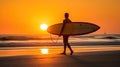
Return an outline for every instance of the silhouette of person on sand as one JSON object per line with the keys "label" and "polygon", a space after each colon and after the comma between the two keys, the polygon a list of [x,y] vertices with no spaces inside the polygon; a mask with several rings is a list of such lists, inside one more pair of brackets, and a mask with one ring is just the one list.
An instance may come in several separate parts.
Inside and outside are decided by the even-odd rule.
{"label": "silhouette of person on sand", "polygon": [[[74,54],[73,53],[73,51],[69,43],[68,42],[69,35],[62,35],[63,37],[64,49],[63,53],[60,53],[66,55],[66,49],[67,45],[70,51],[71,51],[70,55]],[[64,17],[65,15],[65,19],[63,21],[63,25],[61,29],[60,35],[59,35],[60,37],[62,33],[66,24],[66,23],[70,23],[71,21],[69,18],[69,14],[67,13],[65,13]]]}

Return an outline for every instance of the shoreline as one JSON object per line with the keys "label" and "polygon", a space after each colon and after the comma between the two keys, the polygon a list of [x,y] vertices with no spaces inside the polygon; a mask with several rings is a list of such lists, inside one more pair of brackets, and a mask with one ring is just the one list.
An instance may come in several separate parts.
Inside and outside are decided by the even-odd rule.
{"label": "shoreline", "polygon": [[[63,46],[43,46],[41,47],[6,47],[0,48],[0,55],[1,57],[4,56],[2,57],[7,56],[11,56],[26,55],[42,55],[41,50],[42,49],[48,49],[48,53],[49,52],[48,54],[53,54],[61,53],[63,50]],[[119,46],[113,45],[111,46],[72,46],[72,48],[74,51],[74,53],[81,52],[89,52],[104,51],[117,51],[118,50],[119,51],[120,50],[120,46],[118,45]],[[67,47],[67,53],[71,53],[70,52]]]}

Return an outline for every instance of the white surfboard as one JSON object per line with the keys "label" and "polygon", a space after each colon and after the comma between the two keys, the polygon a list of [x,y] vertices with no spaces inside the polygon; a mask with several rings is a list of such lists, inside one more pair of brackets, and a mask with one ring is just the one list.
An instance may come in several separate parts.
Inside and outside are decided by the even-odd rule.
{"label": "white surfboard", "polygon": [[[100,27],[99,26],[92,23],[84,22],[69,22],[71,23],[66,23],[66,24],[61,35],[82,35],[91,33],[97,31]],[[59,24],[55,24],[48,27],[47,31],[52,34],[56,35],[60,35],[60,32],[63,25],[63,23],[57,23]]]}

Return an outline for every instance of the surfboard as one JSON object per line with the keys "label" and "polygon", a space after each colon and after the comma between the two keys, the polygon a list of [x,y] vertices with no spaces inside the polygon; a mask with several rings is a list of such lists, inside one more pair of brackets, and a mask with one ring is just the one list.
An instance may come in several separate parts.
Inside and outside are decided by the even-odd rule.
{"label": "surfboard", "polygon": [[[97,25],[92,23],[86,22],[69,22],[71,23],[66,23],[62,33],[61,35],[82,35],[91,33],[96,31],[101,28]],[[47,31],[48,33],[56,35],[60,35],[60,32],[63,25],[63,23],[57,23],[59,24],[55,24],[48,27]]]}

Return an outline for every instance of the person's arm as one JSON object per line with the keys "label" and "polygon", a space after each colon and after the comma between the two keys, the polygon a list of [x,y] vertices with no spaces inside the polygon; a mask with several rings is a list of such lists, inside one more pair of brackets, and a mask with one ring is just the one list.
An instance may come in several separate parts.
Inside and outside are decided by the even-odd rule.
{"label": "person's arm", "polygon": [[59,37],[60,36],[61,36],[62,33],[66,24],[67,23],[72,22],[72,21],[68,19],[69,20],[63,20],[63,24],[61,29]]}
{"label": "person's arm", "polygon": [[61,36],[62,33],[64,29],[66,23],[64,21],[61,29],[59,37],[60,36]]}

